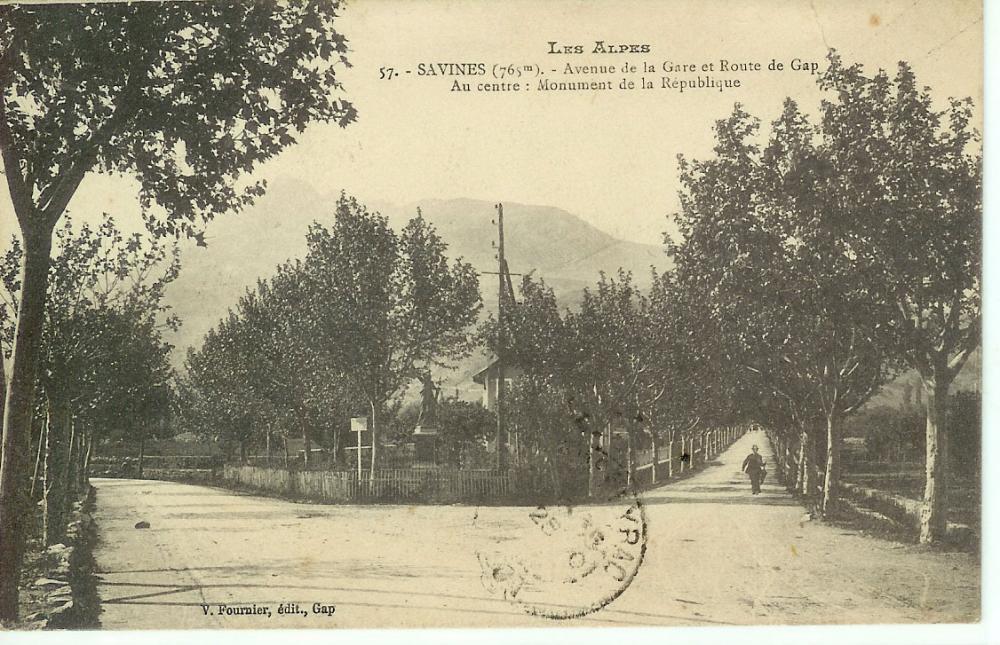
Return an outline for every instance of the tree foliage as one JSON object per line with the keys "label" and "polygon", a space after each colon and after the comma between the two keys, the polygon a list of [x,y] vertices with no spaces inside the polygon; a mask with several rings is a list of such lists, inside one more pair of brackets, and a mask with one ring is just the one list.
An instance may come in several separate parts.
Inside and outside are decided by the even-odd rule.
{"label": "tree foliage", "polygon": [[[152,230],[159,233],[191,229],[198,221],[246,204],[261,188],[255,184],[237,188],[255,166],[292,144],[310,121],[333,121],[345,126],[356,118],[353,106],[338,95],[337,67],[346,65],[347,42],[334,28],[339,2],[325,0],[284,3],[195,2],[78,4],[56,7],[40,5],[8,5],[0,9],[0,123],[8,180],[23,185],[11,192],[19,217],[58,218],[85,174],[95,171],[135,176],[140,185],[140,198]],[[154,205],[165,215],[155,218]]]}
{"label": "tree foliage", "polygon": [[[815,125],[790,99],[761,144],[760,122],[737,106],[730,118],[717,122],[714,156],[700,161],[681,160],[681,241],[671,247],[682,289],[706,298],[702,314],[712,321],[733,370],[751,373],[805,440],[826,448],[823,510],[836,498],[841,419],[865,403],[900,364],[920,372],[928,398],[928,466],[924,536],[929,541],[942,532],[943,470],[936,445],[945,443],[943,407],[950,382],[979,342],[980,204],[980,166],[969,101],[950,100],[944,111],[934,109],[929,89],[919,90],[911,69],[903,62],[892,79],[884,70],[867,77],[859,65],[847,66],[832,52],[829,66],[818,81],[825,94]],[[826,435],[815,430],[818,420],[825,421]]]}
{"label": "tree foliage", "polygon": [[334,431],[351,417],[368,416],[377,432],[389,404],[430,366],[443,365],[467,354],[473,345],[469,330],[481,308],[477,275],[470,265],[459,260],[449,264],[446,245],[419,213],[397,234],[382,215],[370,212],[353,198],[341,197],[334,210],[332,225],[312,224],[307,235],[308,251],[304,259],[284,264],[272,278],[245,295],[235,310],[208,335],[202,347],[189,353],[187,364],[192,387],[206,414],[222,417],[203,421],[202,426],[232,432],[243,442],[269,422],[290,426],[307,441],[315,440],[323,427]]}
{"label": "tree foliage", "polygon": [[242,209],[264,190],[251,176],[256,167],[296,141],[310,122],[334,122],[344,127],[357,117],[353,106],[341,97],[336,67],[347,64],[345,39],[333,28],[339,4],[336,0],[295,0],[291,2],[228,2],[106,3],[60,5],[8,4],[0,7],[0,159],[24,250],[20,270],[20,299],[10,371],[2,374],[6,387],[0,479],[0,558],[9,563],[0,577],[0,621],[8,622],[17,617],[17,587],[24,531],[19,519],[24,501],[20,493],[27,463],[34,377],[39,357],[53,231],[84,178],[92,171],[129,176],[136,181],[146,226],[155,236],[192,234],[201,239],[200,224],[219,213]]}
{"label": "tree foliage", "polygon": [[[44,488],[32,485],[35,490],[44,490],[46,539],[49,543],[61,537],[67,483],[72,491],[85,479],[86,459],[100,442],[124,437],[138,438],[164,425],[172,405],[172,370],[167,359],[171,347],[162,339],[163,330],[176,328],[177,322],[162,302],[165,287],[178,275],[177,252],[139,235],[123,236],[108,216],[96,228],[86,224],[76,228],[68,218],[56,233],[56,255],[51,264],[39,370],[36,375],[34,420],[38,456],[44,455]],[[0,314],[4,334],[0,341],[5,359],[10,357],[19,286],[15,272],[5,275]],[[6,255],[16,261],[23,251],[15,237]]]}

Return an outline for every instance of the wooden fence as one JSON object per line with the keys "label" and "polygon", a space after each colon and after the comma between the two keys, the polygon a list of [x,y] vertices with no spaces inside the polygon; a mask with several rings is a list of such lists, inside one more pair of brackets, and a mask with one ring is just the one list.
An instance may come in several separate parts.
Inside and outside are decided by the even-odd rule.
{"label": "wooden fence", "polygon": [[224,459],[220,456],[198,455],[144,455],[141,459],[137,456],[113,456],[104,455],[93,457],[89,465],[89,474],[94,477],[158,479],[173,480],[209,480],[222,466]]}
{"label": "wooden fence", "polygon": [[512,473],[485,469],[469,470],[441,469],[381,469],[376,471],[373,477],[365,471],[359,476],[355,471],[290,471],[285,469],[250,466],[226,465],[222,474],[224,480],[258,490],[323,501],[340,502],[365,501],[398,502],[484,502],[508,499],[516,493],[515,478]]}
{"label": "wooden fence", "polygon": [[636,452],[636,475],[646,478],[652,484],[671,478],[708,462],[726,449],[747,431],[747,427],[741,426],[724,427],[699,433],[693,433],[676,441],[667,442],[662,446]]}

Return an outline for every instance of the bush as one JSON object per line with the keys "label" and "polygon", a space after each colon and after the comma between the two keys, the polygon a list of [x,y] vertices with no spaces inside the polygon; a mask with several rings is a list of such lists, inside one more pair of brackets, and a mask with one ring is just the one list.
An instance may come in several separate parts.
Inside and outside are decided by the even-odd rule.
{"label": "bush", "polygon": [[886,406],[880,406],[864,410],[855,415],[846,422],[849,430],[848,434],[864,436],[868,460],[891,461],[919,461],[923,459],[925,415],[916,408],[899,409]]}
{"label": "bush", "polygon": [[978,477],[981,466],[981,443],[982,435],[981,414],[982,398],[980,392],[960,391],[950,396],[948,413],[949,423],[949,456],[951,465],[955,472],[971,477]]}
{"label": "bush", "polygon": [[[925,430],[926,416],[923,408],[915,406],[905,406],[901,408],[880,406],[863,410],[848,419],[845,423],[846,436],[864,436],[867,460],[922,463],[925,453]],[[969,477],[977,477],[981,467],[981,412],[982,398],[980,392],[960,391],[949,396],[948,415],[949,461],[954,473]]]}

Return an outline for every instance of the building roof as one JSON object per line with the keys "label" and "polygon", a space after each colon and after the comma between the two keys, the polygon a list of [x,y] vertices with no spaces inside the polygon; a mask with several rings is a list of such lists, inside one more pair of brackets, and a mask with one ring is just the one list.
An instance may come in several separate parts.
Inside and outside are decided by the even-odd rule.
{"label": "building roof", "polygon": [[[477,373],[473,375],[472,379],[476,384],[484,385],[487,377],[495,375],[499,363],[499,359],[494,358],[489,364]],[[520,368],[508,362],[505,372],[505,376],[511,377],[516,376],[521,373]]]}

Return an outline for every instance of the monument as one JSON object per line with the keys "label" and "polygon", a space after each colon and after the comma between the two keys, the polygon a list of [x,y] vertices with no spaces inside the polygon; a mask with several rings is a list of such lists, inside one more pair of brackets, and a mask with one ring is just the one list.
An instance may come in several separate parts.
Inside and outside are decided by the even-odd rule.
{"label": "monument", "polygon": [[425,370],[421,377],[421,408],[414,431],[415,458],[418,463],[437,463],[436,454],[438,429],[437,420],[437,408],[441,392],[440,387],[436,386],[429,370]]}

